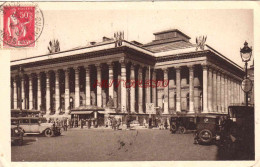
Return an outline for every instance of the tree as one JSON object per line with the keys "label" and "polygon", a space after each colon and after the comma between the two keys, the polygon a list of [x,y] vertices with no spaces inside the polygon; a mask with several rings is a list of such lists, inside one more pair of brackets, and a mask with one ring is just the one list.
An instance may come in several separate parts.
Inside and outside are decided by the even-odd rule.
{"label": "tree", "polygon": [[48,47],[49,53],[53,53],[61,51],[60,50],[60,45],[59,41],[54,39],[54,40],[49,42],[49,46]]}

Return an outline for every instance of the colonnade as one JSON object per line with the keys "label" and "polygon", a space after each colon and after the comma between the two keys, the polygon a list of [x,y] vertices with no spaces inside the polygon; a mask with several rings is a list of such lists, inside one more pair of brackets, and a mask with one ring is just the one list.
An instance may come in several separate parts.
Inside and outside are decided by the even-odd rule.
{"label": "colonnade", "polygon": [[[177,88],[173,91],[176,97],[175,102],[171,101],[172,97],[169,97],[169,85],[163,88],[164,99],[163,114],[169,114],[170,103],[175,103],[175,109],[177,113],[182,111],[181,103],[182,99],[182,93],[184,89],[188,89],[189,95],[189,108],[187,109],[189,113],[198,112],[195,110],[194,83],[194,66],[201,66],[201,74],[195,74],[202,77],[201,89],[203,102],[202,100],[201,112],[227,112],[228,105],[235,103],[240,103],[244,101],[244,94],[240,85],[241,81],[222,70],[203,64],[185,64],[184,66],[189,70],[188,75],[189,81],[188,88],[181,84],[181,71],[183,66],[176,66],[165,68],[161,68],[151,69],[147,66],[123,60],[123,61],[110,62],[105,64],[92,64],[55,69],[44,71],[29,72],[27,71],[23,74],[13,75],[11,80],[12,94],[12,108],[16,109],[20,107],[23,109],[35,109],[42,110],[43,103],[45,103],[46,114],[50,114],[53,109],[55,114],[60,114],[62,103],[64,103],[64,113],[68,114],[71,108],[71,79],[70,75],[74,70],[74,98],[73,100],[74,104],[73,108],[79,107],[83,104],[87,106],[90,105],[95,105],[99,107],[106,107],[109,98],[114,99],[115,104],[115,108],[119,108],[123,112],[129,112],[146,113],[145,103],[154,103],[155,106],[158,106],[158,88],[149,86],[144,88],[145,82],[157,79],[157,72],[162,71],[164,80],[169,80],[169,68],[174,68],[176,78],[174,78]],[[93,80],[95,80],[94,74],[98,83],[102,83],[104,74],[107,74],[108,85],[105,89],[97,85],[95,89],[92,86]],[[143,81],[139,86],[127,88],[125,82],[123,82],[128,80],[133,81]],[[61,84],[61,79],[60,75],[64,73],[64,88]],[[85,103],[81,102],[81,97],[83,91]],[[55,101],[55,106],[52,110],[51,101]],[[45,75],[45,83],[43,88],[43,75]],[[119,87],[114,86],[121,80]],[[81,84],[85,86],[85,89],[80,88]],[[80,76],[82,70],[85,74]],[[28,85],[24,83],[27,78]],[[26,100],[28,100],[28,105],[25,104]],[[108,84],[114,81],[113,85]],[[104,98],[104,93],[108,98]],[[82,80],[82,76],[86,77]],[[95,95],[93,98],[93,91]],[[63,101],[60,99],[64,97]]]}

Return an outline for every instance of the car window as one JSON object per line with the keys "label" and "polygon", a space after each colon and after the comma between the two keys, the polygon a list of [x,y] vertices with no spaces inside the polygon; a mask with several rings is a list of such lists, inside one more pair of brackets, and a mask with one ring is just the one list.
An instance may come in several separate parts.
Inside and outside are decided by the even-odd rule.
{"label": "car window", "polygon": [[17,125],[18,124],[18,120],[11,120],[11,125]]}
{"label": "car window", "polygon": [[38,124],[38,120],[36,119],[31,119],[31,123],[34,124]]}
{"label": "car window", "polygon": [[23,124],[28,124],[29,123],[29,119],[22,119],[20,122]]}

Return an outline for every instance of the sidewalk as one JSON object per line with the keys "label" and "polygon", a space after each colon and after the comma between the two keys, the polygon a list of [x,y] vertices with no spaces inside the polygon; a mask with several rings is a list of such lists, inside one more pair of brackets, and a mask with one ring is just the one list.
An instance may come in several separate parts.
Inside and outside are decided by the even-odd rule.
{"label": "sidewalk", "polygon": [[[100,127],[94,128],[95,127],[88,128],[85,126],[81,129],[81,127],[73,128],[68,128],[68,130],[109,130],[113,130],[112,127],[99,126]],[[147,127],[143,126],[134,126],[136,127],[131,127],[130,130],[140,130],[151,129]],[[127,129],[126,125],[122,125],[124,126],[120,126],[118,130],[128,130],[130,129]],[[154,128],[150,128],[153,130],[160,130],[160,128],[158,127],[152,127]],[[170,130],[168,129],[161,129],[164,130]]]}

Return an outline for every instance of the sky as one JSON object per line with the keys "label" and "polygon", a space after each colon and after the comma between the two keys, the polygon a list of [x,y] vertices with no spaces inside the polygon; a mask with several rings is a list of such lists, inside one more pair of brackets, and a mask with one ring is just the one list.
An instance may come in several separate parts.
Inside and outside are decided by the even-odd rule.
{"label": "sky", "polygon": [[62,51],[85,45],[92,41],[101,41],[103,36],[109,37],[113,37],[114,32],[120,31],[124,31],[126,40],[130,41],[135,40],[142,43],[147,43],[155,39],[153,33],[170,29],[178,29],[187,35],[191,37],[190,42],[195,44],[196,37],[203,35],[208,37],[206,43],[225,56],[241,66],[244,64],[241,59],[240,54],[240,48],[242,48],[245,41],[249,42],[249,46],[253,46],[253,36],[253,11],[248,9],[213,9],[171,10],[159,10],[155,8],[143,10],[119,10],[121,9],[113,10],[99,10],[68,10],[64,11],[52,10],[43,10],[44,23],[45,22],[43,31],[36,44],[35,48],[20,49],[12,50],[11,56],[11,60],[19,59],[29,57],[46,54],[48,53],[48,44],[51,39],[58,39],[60,43],[61,52]]}

